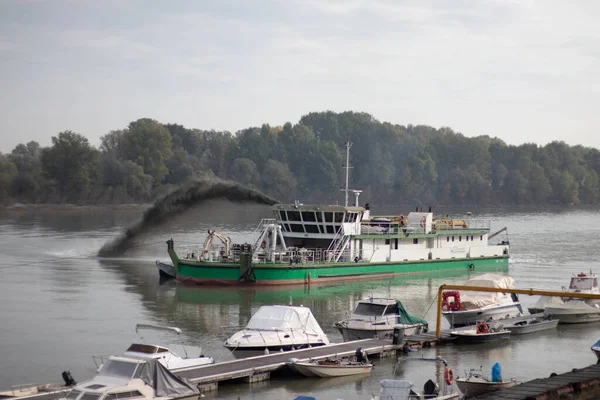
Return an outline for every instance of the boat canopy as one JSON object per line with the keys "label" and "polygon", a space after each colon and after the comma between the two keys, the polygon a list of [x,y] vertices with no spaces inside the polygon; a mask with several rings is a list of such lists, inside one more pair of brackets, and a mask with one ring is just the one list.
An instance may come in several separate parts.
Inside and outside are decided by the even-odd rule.
{"label": "boat canopy", "polygon": [[190,382],[186,379],[175,375],[159,362],[156,360],[148,360],[139,371],[139,374],[135,377],[142,379],[153,387],[156,397],[167,397],[171,398],[176,397],[181,397],[187,395],[199,395],[199,390],[196,385]]}
{"label": "boat canopy", "polygon": [[427,325],[428,324],[426,320],[413,316],[409,315],[400,300],[397,301],[398,313],[398,323],[403,324],[409,325],[416,324],[423,324]]}
{"label": "boat canopy", "polygon": [[275,305],[273,306],[261,306],[258,310],[252,317],[248,323],[246,329],[261,330],[285,331],[294,330],[301,330],[307,334],[325,336],[325,335],[309,308],[305,307]]}
{"label": "boat canopy", "polygon": [[[490,292],[461,291],[461,303],[465,304],[465,308],[476,307],[483,307],[498,303],[504,294],[500,293]],[[464,286],[474,286],[494,288],[505,288],[507,289],[514,288],[514,279],[511,277],[489,273],[491,274],[484,274],[470,279],[465,282]]]}

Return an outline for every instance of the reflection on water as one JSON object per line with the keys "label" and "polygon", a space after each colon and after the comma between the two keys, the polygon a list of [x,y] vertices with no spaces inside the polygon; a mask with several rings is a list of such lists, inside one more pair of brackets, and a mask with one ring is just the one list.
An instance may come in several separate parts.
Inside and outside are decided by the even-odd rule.
{"label": "reflection on water", "polygon": [[[167,260],[165,240],[172,237],[179,243],[203,243],[208,227],[232,236],[234,241],[250,241],[257,221],[270,215],[269,209],[261,206],[236,207],[229,204],[213,203],[171,220],[162,230],[145,232],[144,245],[124,259],[111,260],[86,257],[141,216],[141,210],[115,211],[106,210],[57,212],[12,213],[0,215],[0,238],[3,244],[0,287],[0,315],[6,323],[0,324],[0,358],[4,361],[0,375],[0,389],[22,383],[60,381],[60,372],[69,369],[80,382],[94,373],[91,354],[122,353],[132,341],[139,340],[133,329],[137,322],[177,326],[183,329],[182,342],[203,348],[203,353],[224,361],[234,357],[221,345],[224,339],[233,329],[246,325],[253,312],[264,304],[301,304],[309,307],[332,341],[342,341],[333,323],[348,316],[359,299],[370,296],[399,298],[411,314],[424,318],[434,327],[437,289],[443,283],[460,284],[478,272],[472,272],[403,277],[386,280],[305,286],[255,287],[201,287],[181,285],[172,281],[160,282],[154,260]],[[569,282],[570,274],[589,270],[600,243],[598,212],[570,210],[557,213],[496,213],[492,215],[494,227],[509,226],[512,255],[509,273],[519,288],[558,289]],[[500,344],[448,345],[409,353],[411,357],[444,357],[458,376],[473,367],[490,371],[495,362],[501,362],[504,375],[522,380],[544,377],[594,363],[596,359],[589,347],[598,339],[600,324],[583,324],[513,338]],[[251,386],[244,384],[223,388],[207,397],[231,399],[287,399],[302,394],[325,398],[364,399],[379,391],[379,380],[392,377],[395,359],[376,360],[372,375],[355,379],[290,379],[279,377]],[[403,362],[397,365],[396,376],[410,379],[419,391],[427,379],[441,376],[444,371],[431,363]],[[521,300],[525,307],[534,303],[537,298],[524,296]],[[155,340],[167,345],[173,339],[159,334]],[[58,257],[67,257],[57,262],[29,264]]]}

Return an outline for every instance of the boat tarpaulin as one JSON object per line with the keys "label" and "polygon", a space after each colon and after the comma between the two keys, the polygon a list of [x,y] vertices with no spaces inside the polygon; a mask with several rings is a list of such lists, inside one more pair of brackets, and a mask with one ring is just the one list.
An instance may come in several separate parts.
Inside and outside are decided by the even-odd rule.
{"label": "boat tarpaulin", "polygon": [[174,398],[199,394],[197,386],[191,383],[184,378],[176,376],[172,373],[164,366],[156,360],[148,360],[143,367],[139,371],[138,378],[142,379],[153,387],[156,397],[161,397]]}
{"label": "boat tarpaulin", "polygon": [[[488,292],[464,291],[460,291],[460,298],[461,304],[464,304],[465,309],[485,307],[497,303],[502,296],[502,293]],[[504,289],[514,288],[514,281],[511,277],[494,274],[485,274],[471,278],[465,282],[464,286],[474,286]]]}
{"label": "boat tarpaulin", "polygon": [[291,306],[275,305],[273,306],[261,306],[247,324],[246,329],[283,331],[294,330],[299,330],[309,335],[314,335],[327,337],[316,320],[309,308],[297,306]]}
{"label": "boat tarpaulin", "polygon": [[413,316],[409,315],[401,302],[402,301],[397,301],[398,314],[397,323],[402,324],[410,325],[417,324],[423,324],[428,325],[427,321],[423,319]]}

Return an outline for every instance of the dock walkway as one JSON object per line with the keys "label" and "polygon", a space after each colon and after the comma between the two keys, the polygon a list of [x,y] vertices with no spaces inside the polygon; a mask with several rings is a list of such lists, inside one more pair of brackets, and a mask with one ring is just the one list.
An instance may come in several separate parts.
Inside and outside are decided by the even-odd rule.
{"label": "dock walkway", "polygon": [[232,360],[203,366],[173,370],[173,374],[186,378],[200,387],[226,381],[242,378],[247,378],[250,382],[269,378],[268,374],[284,366],[290,358],[295,358],[300,360],[319,359],[336,356],[340,357],[353,355],[358,348],[362,348],[370,356],[385,356],[395,354],[396,350],[401,349],[403,345],[393,345],[390,340],[370,339],[354,341],[327,345],[305,349],[275,353],[268,355]]}
{"label": "dock walkway", "polygon": [[479,400],[542,400],[559,398],[596,399],[600,398],[600,365],[593,365],[579,369],[574,369],[569,372],[552,376],[542,379],[537,379],[514,386],[514,387],[476,397]]}

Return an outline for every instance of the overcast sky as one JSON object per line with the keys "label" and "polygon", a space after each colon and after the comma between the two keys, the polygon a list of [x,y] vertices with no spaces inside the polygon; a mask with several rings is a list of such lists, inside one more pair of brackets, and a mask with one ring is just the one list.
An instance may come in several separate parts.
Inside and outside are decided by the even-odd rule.
{"label": "overcast sky", "polygon": [[236,131],[253,125],[294,123],[310,111],[365,111],[379,120],[400,124],[447,126],[467,136],[491,135],[513,144],[558,140],[599,148],[600,94],[600,1],[518,1],[286,0],[247,1],[53,0],[0,0],[0,82],[1,152],[10,152],[17,144],[35,140],[45,147],[59,131],[69,129],[84,134],[96,147],[101,136],[143,116],[192,128]]}

